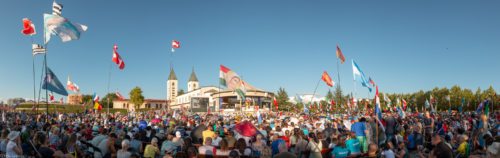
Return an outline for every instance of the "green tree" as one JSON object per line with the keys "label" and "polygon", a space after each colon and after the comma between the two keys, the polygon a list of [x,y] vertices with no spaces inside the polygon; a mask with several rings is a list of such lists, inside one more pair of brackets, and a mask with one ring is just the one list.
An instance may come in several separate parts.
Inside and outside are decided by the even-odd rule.
{"label": "green tree", "polygon": [[183,89],[179,89],[178,94],[178,96],[185,94],[185,91]]}
{"label": "green tree", "polygon": [[83,102],[88,104],[92,102],[93,98],[93,95],[82,95],[82,100]]}
{"label": "green tree", "polygon": [[113,99],[114,101],[117,97],[115,93],[109,93],[103,97],[100,102],[102,104],[103,108],[107,108],[108,106],[108,98],[109,100],[109,108],[113,108]]}
{"label": "green tree", "polygon": [[342,104],[347,106],[347,105],[344,98],[342,90],[340,85],[337,85],[334,92],[333,97],[336,103],[335,108],[338,112],[339,107],[343,106],[342,105]]}
{"label": "green tree", "polygon": [[138,110],[141,104],[142,105],[144,101],[144,95],[143,97],[141,88],[136,86],[136,87],[131,90],[129,94],[130,96],[130,101],[133,105],[134,104],[135,109]]}
{"label": "green tree", "polygon": [[278,110],[289,110],[290,107],[289,106],[290,104],[288,100],[289,100],[288,94],[287,93],[284,88],[280,87],[277,93],[276,99],[278,103],[279,107],[278,105]]}

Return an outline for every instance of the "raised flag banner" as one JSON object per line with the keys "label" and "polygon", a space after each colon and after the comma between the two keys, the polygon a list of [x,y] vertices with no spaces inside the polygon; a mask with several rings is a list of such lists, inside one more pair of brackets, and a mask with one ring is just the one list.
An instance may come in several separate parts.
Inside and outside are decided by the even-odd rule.
{"label": "raised flag banner", "polygon": [[384,132],[385,130],[385,128],[381,121],[383,119],[382,116],[382,108],[381,110],[379,95],[378,86],[374,87],[376,88],[375,101],[375,111],[376,117],[375,117],[377,121],[379,124],[379,125]]}
{"label": "raised flag banner", "polygon": [[41,45],[39,44],[32,44],[32,50],[33,56],[34,56],[38,54],[45,54],[46,52],[45,48]]}
{"label": "raised flag banner", "polygon": [[72,91],[75,92],[79,92],[79,86],[74,83],[70,80],[70,76],[68,76],[67,85],[67,89]]}
{"label": "raised flag banner", "polygon": [[180,42],[176,40],[172,40],[172,45],[171,43],[172,46],[171,51],[174,52],[176,51],[174,50],[180,48]]}
{"label": "raised flag banner", "polygon": [[113,47],[113,53],[112,60],[116,65],[117,63],[118,68],[121,70],[123,70],[125,66],[125,64],[123,60],[117,51],[118,47],[116,44]]}
{"label": "raised flag banner", "polygon": [[273,102],[274,105],[276,110],[278,110],[278,103],[276,97],[274,97]]}
{"label": "raised flag banner", "polygon": [[403,110],[405,111],[407,108],[407,103],[405,99],[402,99]]}
{"label": "raised flag banner", "polygon": [[54,99],[54,96],[52,92],[50,93],[49,94],[49,101],[54,101],[55,97]]}
{"label": "raised flag banner", "polygon": [[94,109],[97,110],[102,110],[102,106],[99,102],[95,102],[94,105]]}
{"label": "raised flag banner", "polygon": [[365,75],[358,65],[354,60],[352,60],[353,74],[354,80],[356,80],[356,76],[359,76],[360,77],[360,81],[363,87],[369,88],[368,89],[371,93],[372,89],[368,83],[368,81],[365,76]]}
{"label": "raised flag banner", "polygon": [[51,37],[51,35],[56,35],[60,37],[62,41],[63,42],[67,42],[73,40],[77,40],[80,38],[81,34],[87,30],[87,26],[75,23],[70,22],[69,20],[61,16],[52,14],[44,14],[44,24],[45,44],[46,44],[50,41]]}
{"label": "raised flag banner", "polygon": [[124,100],[124,98],[118,91],[116,92],[115,93],[116,97],[120,100]]}
{"label": "raised flag banner", "polygon": [[93,102],[97,102],[101,99],[100,98],[95,92],[93,96],[92,99],[93,97]]}
{"label": "raised flag banner", "polygon": [[345,61],[345,58],[339,46],[337,44],[336,51],[336,55],[337,57],[341,62],[342,65]]}
{"label": "raised flag banner", "polygon": [[255,88],[240,78],[238,74],[226,67],[222,65],[220,65],[220,84],[225,87],[229,90],[234,91],[237,93],[240,98],[240,99],[244,100],[245,99],[245,95],[247,90],[255,90]]}
{"label": "raised flag banner", "polygon": [[334,82],[331,77],[330,77],[326,71],[324,71],[322,75],[322,78],[321,78],[329,87],[333,87],[334,86]]}
{"label": "raised flag banner", "polygon": [[30,19],[26,18],[24,18],[22,19],[23,23],[23,30],[21,31],[24,35],[28,35],[31,36],[36,34],[35,26]]}
{"label": "raised flag banner", "polygon": [[63,5],[60,4],[55,2],[54,0],[53,3],[53,15],[56,15],[61,16],[62,14]]}
{"label": "raised flag banner", "polygon": [[68,93],[62,84],[55,75],[50,68],[47,68],[46,77],[45,75],[43,86],[42,84],[42,89],[45,89],[50,91],[67,97]]}
{"label": "raised flag banner", "polygon": [[373,86],[375,86],[375,82],[370,78],[372,77],[369,77],[369,81],[368,82]]}

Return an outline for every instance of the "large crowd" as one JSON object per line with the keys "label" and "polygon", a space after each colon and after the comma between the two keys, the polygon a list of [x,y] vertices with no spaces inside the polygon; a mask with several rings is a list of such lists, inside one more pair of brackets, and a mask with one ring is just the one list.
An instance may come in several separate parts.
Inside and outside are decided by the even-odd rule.
{"label": "large crowd", "polygon": [[6,121],[1,122],[0,154],[8,158],[26,157],[55,158],[85,157],[106,158],[162,158],[226,157],[237,158],[241,157],[308,158],[338,158],[351,157],[420,158],[424,157],[439,158],[474,157],[500,157],[500,113],[480,114],[468,112],[456,114],[444,113],[413,113],[403,117],[394,113],[384,113],[383,119],[365,115],[318,114],[276,113],[193,114],[186,112],[149,111],[131,115],[96,113],[87,113],[31,114],[20,112],[4,112],[3,116]]}

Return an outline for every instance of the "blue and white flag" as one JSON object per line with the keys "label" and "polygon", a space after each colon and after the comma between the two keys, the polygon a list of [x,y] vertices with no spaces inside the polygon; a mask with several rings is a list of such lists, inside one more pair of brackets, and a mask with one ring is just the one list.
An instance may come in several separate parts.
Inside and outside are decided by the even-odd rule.
{"label": "blue and white flag", "polygon": [[65,88],[55,75],[50,68],[47,68],[48,73],[47,71],[44,81],[44,82],[42,86],[42,89],[46,89],[50,91],[64,96],[68,96],[68,94]]}
{"label": "blue and white flag", "polygon": [[45,40],[45,44],[46,44],[50,41],[51,35],[56,35],[60,37],[63,42],[66,42],[79,39],[82,33],[87,30],[87,26],[75,23],[70,22],[69,20],[61,16],[52,14],[44,14],[44,26]]}
{"label": "blue and white flag", "polygon": [[356,76],[360,76],[360,81],[363,87],[369,88],[367,89],[370,91],[371,93],[372,89],[368,83],[368,81],[365,76],[363,72],[359,67],[355,61],[353,60],[352,59],[353,74],[354,80],[356,80]]}

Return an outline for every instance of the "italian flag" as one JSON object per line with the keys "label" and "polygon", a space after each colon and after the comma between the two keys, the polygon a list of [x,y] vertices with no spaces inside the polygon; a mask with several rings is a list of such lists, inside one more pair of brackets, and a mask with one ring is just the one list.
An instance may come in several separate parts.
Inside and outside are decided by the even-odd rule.
{"label": "italian flag", "polygon": [[220,65],[220,84],[225,87],[227,87],[226,78],[228,72],[231,71],[230,69],[222,65]]}

